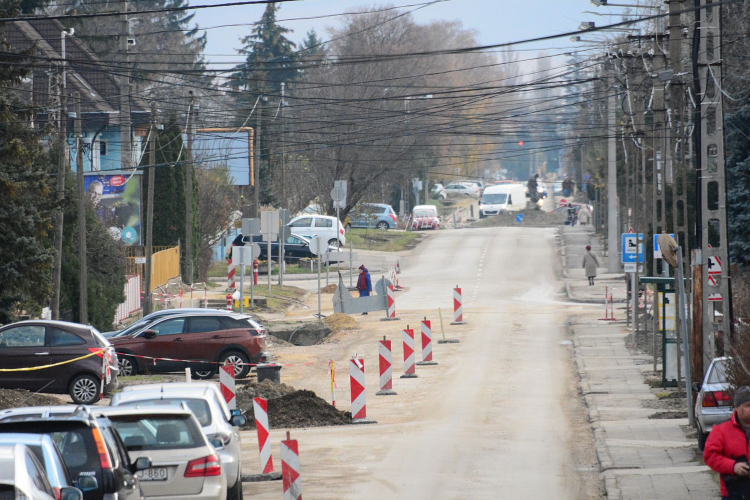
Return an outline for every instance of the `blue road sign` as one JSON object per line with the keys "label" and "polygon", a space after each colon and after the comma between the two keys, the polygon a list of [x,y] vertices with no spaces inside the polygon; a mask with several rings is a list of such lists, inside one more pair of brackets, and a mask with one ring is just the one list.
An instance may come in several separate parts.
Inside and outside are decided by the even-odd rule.
{"label": "blue road sign", "polygon": [[621,246],[622,264],[643,263],[645,260],[643,240],[644,236],[642,232],[637,235],[635,233],[623,233]]}
{"label": "blue road sign", "polygon": [[520,223],[524,222],[523,221],[524,215],[522,214],[517,214],[515,218],[515,222]]}
{"label": "blue road sign", "polygon": [[[662,259],[662,254],[659,246],[657,240],[659,234],[654,234],[653,237],[653,244],[654,258],[658,259]],[[671,237],[674,238],[674,234],[670,234]]]}

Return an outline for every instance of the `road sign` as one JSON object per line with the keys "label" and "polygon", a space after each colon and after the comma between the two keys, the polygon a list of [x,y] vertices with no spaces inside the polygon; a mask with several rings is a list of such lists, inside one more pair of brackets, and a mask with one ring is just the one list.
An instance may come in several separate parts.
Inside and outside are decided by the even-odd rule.
{"label": "road sign", "polygon": [[146,264],[146,257],[135,257],[135,264]]}
{"label": "road sign", "polygon": [[286,241],[291,235],[292,233],[292,228],[288,226],[284,225],[282,225],[279,229],[278,239]]}
{"label": "road sign", "polygon": [[[653,237],[653,243],[654,255],[653,255],[655,259],[661,259],[662,255],[661,250],[658,244],[657,239],[660,235],[658,234],[654,234]],[[674,238],[674,234],[670,234],[671,237]]]}
{"label": "road sign", "polygon": [[714,286],[718,286],[718,284],[714,275],[709,274],[707,278],[708,278],[709,285]]}
{"label": "road sign", "polygon": [[621,245],[622,251],[622,264],[635,263],[643,263],[645,260],[643,239],[644,237],[643,233],[636,234],[634,233],[623,233]]}
{"label": "road sign", "polygon": [[515,221],[518,223],[522,223],[523,221],[524,215],[522,214],[517,214],[515,218]]}
{"label": "road sign", "polygon": [[565,200],[564,198],[559,201],[559,206],[562,207],[566,205],[568,203],[566,199]]}
{"label": "road sign", "polygon": [[261,213],[261,233],[263,237],[263,241],[275,240],[279,232],[280,220],[278,211],[265,211]]}
{"label": "road sign", "polygon": [[708,256],[708,275],[720,275],[722,272],[722,264],[719,256]]}
{"label": "road sign", "polygon": [[627,273],[635,273],[637,269],[637,264],[635,263],[625,263],[624,266],[624,272]]}
{"label": "road sign", "polygon": [[[235,249],[243,252],[242,258],[243,264],[251,264],[253,259],[258,259],[260,252],[260,248],[259,244],[255,243],[247,243],[242,247],[238,247]],[[239,263],[239,258],[237,262]]]}
{"label": "road sign", "polygon": [[327,250],[327,242],[326,242],[318,236],[311,239],[309,243],[309,248],[311,252],[315,255],[319,255]]}
{"label": "road sign", "polygon": [[722,297],[720,293],[709,294],[708,300],[712,302],[722,301]]}
{"label": "road sign", "polygon": [[242,234],[248,236],[261,234],[261,223],[260,219],[254,218],[243,218],[241,224],[241,230]]}
{"label": "road sign", "polygon": [[344,201],[346,197],[346,191],[340,188],[336,187],[334,187],[331,191],[331,197],[334,202],[339,202],[339,203]]}

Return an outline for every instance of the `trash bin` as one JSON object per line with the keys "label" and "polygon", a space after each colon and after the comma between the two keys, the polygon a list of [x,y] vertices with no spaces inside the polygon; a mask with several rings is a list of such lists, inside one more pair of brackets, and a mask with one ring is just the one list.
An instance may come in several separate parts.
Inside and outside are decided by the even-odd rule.
{"label": "trash bin", "polygon": [[269,380],[273,382],[280,383],[280,373],[282,366],[278,364],[263,364],[261,365],[257,365],[256,369],[257,375],[257,382],[259,383],[265,380]]}

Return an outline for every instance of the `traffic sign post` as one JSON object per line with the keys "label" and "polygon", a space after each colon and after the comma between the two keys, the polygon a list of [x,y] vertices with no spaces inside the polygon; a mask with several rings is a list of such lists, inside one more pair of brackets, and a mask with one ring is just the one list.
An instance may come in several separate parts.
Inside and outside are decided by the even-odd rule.
{"label": "traffic sign post", "polygon": [[[654,234],[653,237],[653,255],[654,259],[662,259],[662,253],[660,247],[659,247],[657,239],[660,235],[658,234]],[[671,237],[674,238],[674,234],[670,234]]]}

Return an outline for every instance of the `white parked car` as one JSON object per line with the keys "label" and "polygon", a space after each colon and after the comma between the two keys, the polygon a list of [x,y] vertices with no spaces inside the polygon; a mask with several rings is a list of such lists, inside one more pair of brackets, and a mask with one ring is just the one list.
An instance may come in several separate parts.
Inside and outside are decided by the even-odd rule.
{"label": "white parked car", "polygon": [[291,220],[288,226],[292,228],[292,232],[308,239],[312,239],[319,235],[329,246],[340,247],[344,247],[346,243],[345,231],[345,227],[336,217],[321,215],[304,215]]}
{"label": "white parked car", "polygon": [[476,186],[462,183],[452,183],[445,187],[445,191],[448,196],[465,196],[473,198],[479,198],[479,190]]}
{"label": "white parked car", "polygon": [[439,183],[435,183],[437,184],[434,184],[431,190],[434,199],[444,200],[447,199],[447,194],[443,185]]}
{"label": "white parked car", "polygon": [[712,427],[729,419],[734,409],[730,390],[730,386],[726,376],[728,357],[720,357],[712,360],[702,382],[694,382],[692,389],[697,395],[695,402],[695,416],[699,447],[702,451]]}
{"label": "white parked car", "polygon": [[[5,444],[0,446],[0,498],[7,499],[46,500],[58,500],[55,493],[46,476],[44,468],[36,457],[28,447],[22,444]],[[82,500],[83,496],[79,489],[67,486],[60,489],[59,494],[59,500]]]}

